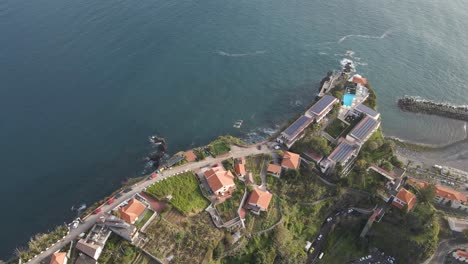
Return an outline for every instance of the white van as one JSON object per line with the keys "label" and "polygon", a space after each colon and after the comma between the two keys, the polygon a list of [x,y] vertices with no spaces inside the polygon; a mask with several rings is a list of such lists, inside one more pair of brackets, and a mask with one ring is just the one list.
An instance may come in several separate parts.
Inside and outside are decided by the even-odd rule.
{"label": "white van", "polygon": [[318,258],[321,259],[322,259],[322,258],[324,255],[323,251],[322,254],[321,252]]}

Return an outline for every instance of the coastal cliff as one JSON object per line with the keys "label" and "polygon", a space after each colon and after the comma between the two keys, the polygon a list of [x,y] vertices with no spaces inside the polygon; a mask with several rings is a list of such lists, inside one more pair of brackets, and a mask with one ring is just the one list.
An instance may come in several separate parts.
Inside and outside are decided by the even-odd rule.
{"label": "coastal cliff", "polygon": [[409,97],[408,96],[398,99],[397,104],[400,109],[404,111],[434,115],[455,119],[466,121],[468,121],[468,106],[456,106],[445,103],[434,102],[424,99],[413,97]]}

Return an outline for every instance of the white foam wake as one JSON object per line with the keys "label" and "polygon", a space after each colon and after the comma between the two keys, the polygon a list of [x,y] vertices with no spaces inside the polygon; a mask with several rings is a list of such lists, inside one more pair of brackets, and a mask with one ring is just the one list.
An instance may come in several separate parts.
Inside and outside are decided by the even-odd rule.
{"label": "white foam wake", "polygon": [[216,54],[223,56],[234,57],[238,57],[251,56],[258,55],[266,53],[266,51],[265,50],[261,50],[253,52],[245,53],[230,53],[220,50],[215,52],[217,53]]}
{"label": "white foam wake", "polygon": [[362,35],[358,35],[350,34],[352,35],[347,35],[338,40],[338,43],[342,43],[344,41],[349,38],[358,38],[375,39],[382,39],[386,37],[387,37],[390,32],[391,31],[387,31],[382,34],[383,35],[378,36]]}

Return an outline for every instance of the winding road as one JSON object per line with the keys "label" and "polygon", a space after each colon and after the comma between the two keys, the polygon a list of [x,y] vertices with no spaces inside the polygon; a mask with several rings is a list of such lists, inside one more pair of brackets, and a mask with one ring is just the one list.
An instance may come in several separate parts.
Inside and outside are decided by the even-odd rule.
{"label": "winding road", "polygon": [[[186,171],[190,171],[213,164],[218,163],[230,158],[238,158],[246,156],[261,154],[272,153],[275,151],[264,143],[260,143],[245,147],[231,146],[231,151],[227,154],[217,158],[209,157],[204,160],[185,164],[162,172],[154,179],[145,179],[132,186],[130,191],[126,192],[120,192],[121,196],[115,199],[115,202],[110,205],[105,204],[101,206],[101,212],[98,214],[92,214],[84,218],[82,223],[77,228],[73,229],[61,240],[27,262],[25,263],[40,263],[49,256],[63,247],[78,237],[81,233],[85,232],[91,228],[101,216],[109,212],[125,201],[131,198],[138,193],[143,191],[150,186],[165,179],[179,174]],[[257,147],[260,145],[260,149]]]}

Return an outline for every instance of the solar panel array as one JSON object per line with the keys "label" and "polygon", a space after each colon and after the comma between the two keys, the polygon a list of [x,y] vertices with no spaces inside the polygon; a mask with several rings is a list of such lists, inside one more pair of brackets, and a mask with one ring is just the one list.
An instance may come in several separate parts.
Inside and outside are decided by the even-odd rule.
{"label": "solar panel array", "polygon": [[312,119],[307,117],[303,115],[288,127],[284,132],[288,137],[293,138],[298,134],[306,127],[312,122]]}
{"label": "solar panel array", "polygon": [[372,109],[362,104],[361,104],[356,107],[357,110],[375,118],[376,117],[380,114],[379,113]]}
{"label": "solar panel array", "polygon": [[378,121],[377,121],[373,119],[368,116],[367,116],[363,119],[362,119],[350,133],[351,136],[357,139],[362,142],[378,125]]}
{"label": "solar panel array", "polygon": [[345,161],[352,153],[356,148],[356,146],[354,145],[348,144],[347,142],[343,141],[343,142],[338,145],[338,146],[331,154],[328,158],[331,160],[339,163]]}
{"label": "solar panel array", "polygon": [[336,100],[338,100],[334,97],[329,95],[326,95],[323,97],[311,107],[308,111],[316,115],[320,115],[323,111],[325,109]]}

